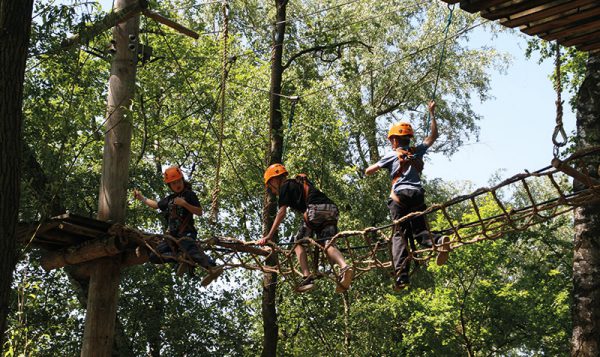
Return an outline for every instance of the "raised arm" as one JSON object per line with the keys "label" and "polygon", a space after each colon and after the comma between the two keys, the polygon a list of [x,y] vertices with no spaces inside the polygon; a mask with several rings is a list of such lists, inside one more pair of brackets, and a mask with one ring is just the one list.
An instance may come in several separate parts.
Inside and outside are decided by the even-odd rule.
{"label": "raised arm", "polygon": [[431,121],[430,132],[429,136],[426,137],[423,142],[426,146],[431,147],[438,137],[438,133],[437,124],[435,116],[435,107],[436,105],[434,100],[430,101],[428,105],[428,109],[430,114]]}
{"label": "raised arm", "polygon": [[158,202],[154,200],[150,199],[149,199],[142,194],[138,189],[133,189],[133,194],[134,198],[142,202],[149,207],[154,209],[158,209]]}

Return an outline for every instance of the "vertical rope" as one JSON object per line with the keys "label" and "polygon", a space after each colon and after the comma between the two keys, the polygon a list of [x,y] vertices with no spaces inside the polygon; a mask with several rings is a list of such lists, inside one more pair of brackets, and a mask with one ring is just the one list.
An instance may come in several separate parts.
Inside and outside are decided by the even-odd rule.
{"label": "vertical rope", "polygon": [[[565,146],[567,142],[567,136],[564,129],[563,124],[563,102],[561,96],[562,89],[561,72],[561,59],[560,46],[557,40],[555,47],[555,81],[554,85],[557,96],[555,103],[556,107],[556,125],[552,137],[552,141],[554,145],[553,152],[555,158],[559,157],[559,148]],[[560,133],[561,138],[559,141],[558,137]]]}
{"label": "vertical rope", "polygon": [[[441,72],[441,70],[445,55],[447,38],[448,38],[449,29],[453,19],[454,4],[448,4],[449,14],[447,20],[446,26],[444,30],[444,39],[442,45],[442,49],[439,61],[437,68],[436,81],[435,79],[434,89],[430,100],[435,100],[437,93],[437,89]],[[429,130],[431,115],[428,111],[428,117],[425,129],[426,136],[429,134]]]}
{"label": "vertical rope", "polygon": [[213,224],[218,221],[219,198],[220,188],[220,172],[222,161],[222,156],[224,136],[225,107],[226,85],[228,57],[227,51],[228,33],[229,6],[226,0],[224,0],[222,8],[224,20],[223,37],[223,50],[222,77],[220,97],[220,112],[219,135],[219,143],[217,164],[215,176],[215,187],[212,194],[211,213],[210,219]]}

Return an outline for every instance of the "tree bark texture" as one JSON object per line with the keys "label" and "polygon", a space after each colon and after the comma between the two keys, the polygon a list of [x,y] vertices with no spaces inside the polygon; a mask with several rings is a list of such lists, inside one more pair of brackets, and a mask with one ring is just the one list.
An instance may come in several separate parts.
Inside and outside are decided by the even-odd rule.
{"label": "tree bark texture", "polygon": [[116,319],[116,315],[118,295],[119,279],[120,272],[118,259],[112,258],[103,258],[92,262],[87,305],[87,311],[82,351],[80,356],[91,356],[106,357],[111,356]]}
{"label": "tree bark texture", "polygon": [[[273,34],[273,43],[271,63],[270,108],[270,145],[268,157],[269,165],[282,162],[283,146],[283,124],[281,108],[281,95],[282,80],[284,68],[282,64],[283,56],[283,47],[286,24],[286,12],[287,0],[274,0],[277,9],[275,30]],[[263,280],[262,311],[264,336],[261,357],[276,356],[278,339],[278,332],[276,302],[277,274],[265,272]],[[277,206],[276,198],[266,191],[263,215],[263,230],[267,233],[273,222]],[[265,262],[269,265],[276,265],[278,256],[274,255]],[[279,241],[276,235],[275,242]]]}
{"label": "tree bark texture", "polygon": [[4,343],[4,332],[6,327],[13,272],[18,256],[16,243],[15,230],[18,218],[18,211],[20,196],[21,161],[22,149],[22,115],[23,87],[32,16],[33,0],[0,0],[0,351]]}
{"label": "tree bark texture", "polygon": [[[139,14],[113,27],[113,38],[115,42],[116,53],[113,57],[109,82],[107,113],[105,128],[105,142],[99,198],[98,219],[118,223],[124,223],[126,208],[132,128],[132,114],[130,110],[135,90],[136,68],[139,31]],[[120,271],[120,257],[98,259],[93,265],[91,272],[84,337],[81,356],[110,356],[113,344],[118,298]],[[115,11],[136,4],[137,0],[115,0]]]}
{"label": "tree bark texture", "polygon": [[[586,356],[600,356],[600,205],[596,203],[578,207],[575,211],[575,225],[573,275],[573,305],[572,314],[573,326],[571,355],[581,357]],[[586,77],[579,90],[577,106],[577,146],[581,148],[600,145],[600,54],[589,56]],[[600,166],[600,160],[590,156],[579,170],[590,173],[593,177],[598,178]],[[574,190],[581,189],[581,183],[574,181]]]}
{"label": "tree bark texture", "polygon": [[[137,48],[139,33],[139,14],[113,28],[113,37],[115,41],[116,53],[113,58],[109,83],[107,118],[105,126],[105,139],[101,185],[99,195],[99,201],[98,220],[110,220],[116,223],[123,223],[125,219],[126,203],[132,131],[132,115],[130,108],[135,90]],[[127,0],[116,0],[115,9],[126,7],[137,1]]]}

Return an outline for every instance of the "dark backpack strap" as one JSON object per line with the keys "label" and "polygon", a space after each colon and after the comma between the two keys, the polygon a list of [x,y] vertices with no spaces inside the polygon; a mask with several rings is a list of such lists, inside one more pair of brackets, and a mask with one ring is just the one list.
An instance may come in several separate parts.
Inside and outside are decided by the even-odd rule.
{"label": "dark backpack strap", "polygon": [[296,181],[302,185],[303,189],[305,205],[308,206],[308,196],[310,187],[310,183],[306,174],[298,174],[296,177]]}
{"label": "dark backpack strap", "polygon": [[308,198],[310,186],[310,183],[306,174],[298,174],[295,178],[296,181],[301,185],[302,185],[306,210],[303,215],[303,219],[308,228],[312,228],[309,222],[308,215]]}

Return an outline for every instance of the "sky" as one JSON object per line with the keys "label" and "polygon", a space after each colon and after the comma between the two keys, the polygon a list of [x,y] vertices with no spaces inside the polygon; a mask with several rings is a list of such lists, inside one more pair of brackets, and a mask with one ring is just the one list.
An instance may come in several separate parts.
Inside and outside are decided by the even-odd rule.
{"label": "sky", "polygon": [[[493,40],[491,34],[480,31],[473,34],[472,41],[473,45],[490,43],[500,51],[509,53],[513,59],[505,74],[493,71],[489,73],[491,82],[490,94],[495,97],[481,104],[476,98],[473,103],[474,111],[482,116],[479,141],[473,141],[459,149],[457,153],[449,158],[440,154],[429,154],[431,160],[426,164],[425,173],[429,179],[438,177],[445,180],[462,181],[470,181],[477,187],[486,186],[492,175],[499,173],[502,178],[510,177],[525,170],[534,171],[550,164],[552,158],[553,148],[551,138],[555,127],[556,109],[555,105],[556,95],[549,77],[554,69],[554,63],[549,59],[539,65],[539,56],[534,56],[530,59],[525,58],[526,39],[517,33],[503,33]],[[566,133],[570,134],[575,129],[575,116],[568,102],[571,97],[565,90],[561,96],[565,102],[563,120]]]}
{"label": "sky", "polygon": [[[481,104],[475,96],[472,104],[475,112],[483,117],[479,122],[480,132],[479,141],[473,139],[460,148],[457,153],[450,157],[430,152],[424,173],[428,179],[441,178],[446,181],[469,181],[476,187],[487,186],[489,180],[495,175],[506,178],[526,170],[533,171],[548,165],[552,158],[552,143],[551,138],[555,124],[555,103],[556,95],[549,77],[553,71],[553,63],[549,59],[539,65],[537,54],[530,59],[525,58],[526,38],[517,31],[501,33],[494,37],[480,28],[471,33],[469,44],[474,47],[486,45],[494,46],[498,51],[509,53],[513,58],[505,74],[493,70],[489,72],[491,84],[489,93],[492,98]],[[565,102],[563,121],[568,135],[575,129],[575,116],[568,104],[570,97],[567,92],[563,92],[562,97]],[[113,0],[99,0],[107,12],[111,8]]]}

